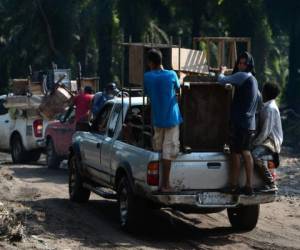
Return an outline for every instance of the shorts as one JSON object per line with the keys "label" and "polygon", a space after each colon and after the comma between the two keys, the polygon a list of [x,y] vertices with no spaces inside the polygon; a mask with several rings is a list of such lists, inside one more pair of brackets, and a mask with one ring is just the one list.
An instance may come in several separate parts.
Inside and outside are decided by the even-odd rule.
{"label": "shorts", "polygon": [[173,126],[175,127],[165,128],[160,128],[154,127],[153,148],[156,151],[162,152],[162,159],[169,160],[174,160],[177,156],[179,152],[179,148],[180,144],[179,139],[179,126]]}
{"label": "shorts", "polygon": [[241,128],[236,128],[232,129],[230,141],[230,146],[231,152],[241,154],[243,150],[244,151],[250,151],[252,147],[252,143],[255,133],[255,131]]}

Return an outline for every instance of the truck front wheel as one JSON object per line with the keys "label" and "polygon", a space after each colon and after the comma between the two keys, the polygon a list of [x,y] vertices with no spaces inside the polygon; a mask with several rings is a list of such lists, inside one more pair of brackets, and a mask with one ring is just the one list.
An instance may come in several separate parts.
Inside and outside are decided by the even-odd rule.
{"label": "truck front wheel", "polygon": [[253,230],[256,226],[259,216],[260,205],[252,205],[250,206],[243,206],[236,208],[228,208],[227,211],[228,217],[231,224],[234,229],[242,230],[245,231],[249,231]]}
{"label": "truck front wheel", "polygon": [[68,164],[69,166],[69,196],[71,201],[74,201],[79,203],[83,203],[88,201],[90,196],[91,191],[83,187],[83,180],[79,170],[79,164],[81,164],[79,159],[74,154],[70,156]]}

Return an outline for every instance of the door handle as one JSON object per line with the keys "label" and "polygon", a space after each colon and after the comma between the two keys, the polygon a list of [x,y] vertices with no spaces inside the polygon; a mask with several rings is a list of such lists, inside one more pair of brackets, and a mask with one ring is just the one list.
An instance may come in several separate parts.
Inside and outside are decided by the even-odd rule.
{"label": "door handle", "polygon": [[100,148],[101,144],[99,143],[97,143],[96,146],[98,148]]}
{"label": "door handle", "polygon": [[221,168],[221,163],[219,162],[209,162],[208,164],[207,162],[207,167],[210,169],[217,169]]}

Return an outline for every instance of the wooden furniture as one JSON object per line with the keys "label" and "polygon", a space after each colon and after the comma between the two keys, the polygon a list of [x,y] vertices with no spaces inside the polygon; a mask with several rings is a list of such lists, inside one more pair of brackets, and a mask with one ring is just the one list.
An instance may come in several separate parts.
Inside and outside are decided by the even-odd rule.
{"label": "wooden furniture", "polygon": [[[193,37],[193,49],[197,49],[200,43],[205,43],[205,49],[207,57],[207,62],[209,67],[216,70],[222,65],[226,66],[232,70],[234,66],[237,59],[237,55],[243,51],[251,52],[251,38],[245,37]],[[214,55],[213,50],[217,51]]]}
{"label": "wooden furniture", "polygon": [[182,92],[180,106],[183,118],[183,122],[181,126],[181,145],[182,149],[189,147],[192,152],[224,152],[225,145],[229,145],[229,132],[230,110],[232,95],[232,89],[230,84],[226,87],[215,82],[201,81],[203,82],[185,82],[182,88]]}
{"label": "wooden furniture", "polygon": [[147,64],[147,52],[152,48],[158,49],[162,52],[163,58],[163,65],[165,69],[172,69],[176,71],[195,73],[199,74],[208,72],[208,68],[206,59],[206,55],[203,51],[180,48],[177,46],[165,44],[125,43],[121,44],[126,46],[128,50],[129,78],[129,84],[142,85],[143,81],[144,73],[149,70]]}
{"label": "wooden furniture", "polygon": [[[85,86],[89,86],[93,88],[92,89],[96,92],[99,91],[99,77],[84,77],[80,79],[81,83],[81,89],[83,90]],[[78,83],[78,80],[77,81]]]}

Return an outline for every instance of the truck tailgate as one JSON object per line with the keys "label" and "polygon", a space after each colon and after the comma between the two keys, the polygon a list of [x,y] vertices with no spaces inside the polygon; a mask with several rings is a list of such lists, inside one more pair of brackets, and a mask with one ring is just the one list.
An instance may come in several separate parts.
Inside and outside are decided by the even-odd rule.
{"label": "truck tailgate", "polygon": [[228,182],[229,172],[229,168],[230,160],[228,156],[223,153],[192,153],[188,154],[180,154],[175,161],[172,162],[172,165],[170,179],[171,185],[177,189],[184,190],[205,190],[220,189],[226,187]]}

